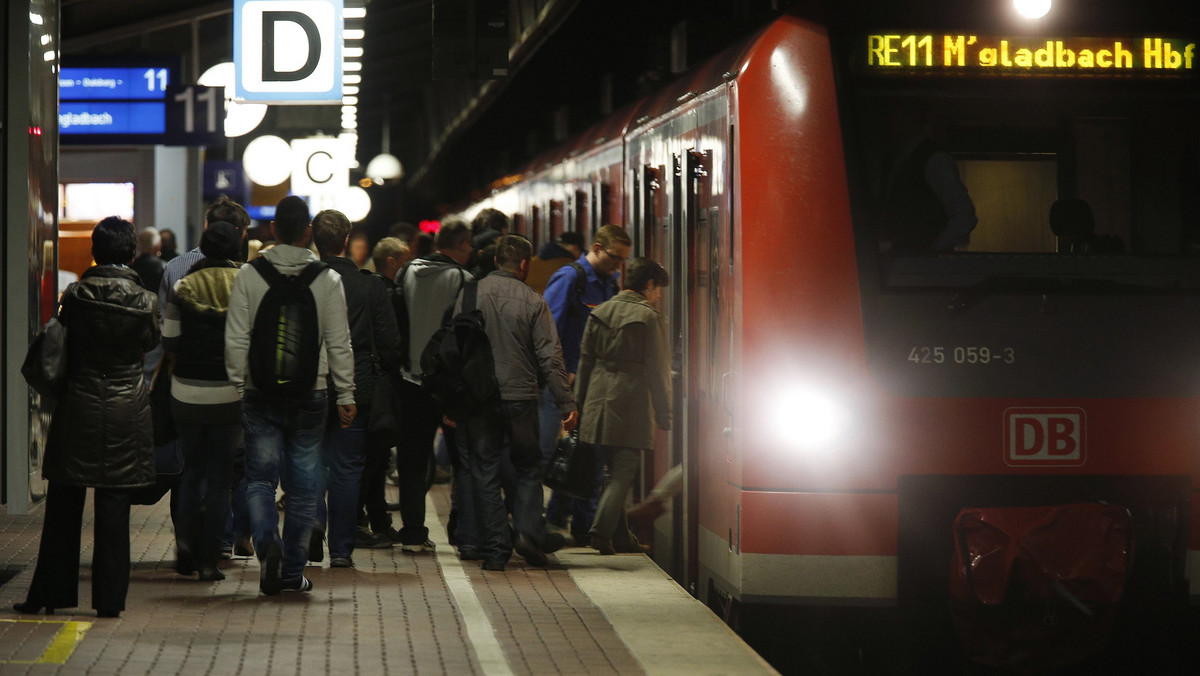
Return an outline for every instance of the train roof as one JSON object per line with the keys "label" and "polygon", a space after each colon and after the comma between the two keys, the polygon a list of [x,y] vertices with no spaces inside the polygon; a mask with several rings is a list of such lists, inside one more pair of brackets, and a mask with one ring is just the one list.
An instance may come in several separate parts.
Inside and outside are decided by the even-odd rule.
{"label": "train roof", "polygon": [[721,86],[740,73],[757,44],[771,27],[781,22],[795,22],[795,17],[784,16],[775,20],[675,79],[653,94],[628,104],[559,145],[540,153],[520,173],[526,180],[570,158],[584,154],[594,148],[623,137],[630,131],[668,113],[699,95]]}

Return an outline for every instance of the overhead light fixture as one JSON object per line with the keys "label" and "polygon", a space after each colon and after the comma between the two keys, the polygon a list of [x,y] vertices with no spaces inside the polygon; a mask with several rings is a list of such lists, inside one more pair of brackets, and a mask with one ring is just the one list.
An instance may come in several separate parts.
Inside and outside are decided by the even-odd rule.
{"label": "overhead light fixture", "polygon": [[343,80],[344,84],[361,84],[361,75],[357,74],[347,74],[349,75],[344,75]]}
{"label": "overhead light fixture", "polygon": [[365,31],[362,29],[343,29],[343,40],[362,40],[365,36]]}
{"label": "overhead light fixture", "polygon": [[265,135],[254,139],[247,145],[242,158],[245,173],[254,183],[265,186],[279,185],[289,178],[291,171],[291,148],[287,141],[277,136]]}
{"label": "overhead light fixture", "polygon": [[1052,3],[1051,0],[1014,0],[1014,7],[1021,16],[1028,19],[1037,19],[1043,17],[1049,12]]}
{"label": "overhead light fixture", "polygon": [[366,17],[366,8],[362,7],[345,7],[343,10],[343,19],[361,19]]}
{"label": "overhead light fixture", "polygon": [[377,183],[401,178],[403,174],[403,169],[399,159],[389,153],[384,152],[374,157],[368,164],[365,172],[367,176]]}

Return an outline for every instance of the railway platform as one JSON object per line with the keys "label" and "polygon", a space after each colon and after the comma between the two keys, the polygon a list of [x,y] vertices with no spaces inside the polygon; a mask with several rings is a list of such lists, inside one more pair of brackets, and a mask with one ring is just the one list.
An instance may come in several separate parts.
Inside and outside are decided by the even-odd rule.
{"label": "railway platform", "polygon": [[431,538],[439,545],[435,554],[410,554],[398,549],[356,550],[354,569],[329,569],[328,559],[305,570],[316,587],[309,593],[286,592],[269,598],[258,593],[259,567],[255,558],[235,558],[222,564],[227,580],[211,583],[177,575],[174,570],[174,539],[167,502],[131,508],[132,578],[126,611],[117,619],[98,619],[90,608],[91,506],[85,514],[79,608],[60,610],[52,616],[16,614],[11,604],[23,600],[31,580],[41,529],[41,507],[24,516],[0,514],[0,674],[223,674],[482,674],[768,674],[776,672],[703,605],[688,594],[643,554],[603,556],[587,548],[567,548],[553,555],[546,569],[531,567],[515,555],[505,572],[482,572],[477,562],[460,562],[446,539],[445,522],[449,505],[447,486],[435,486],[429,498]]}

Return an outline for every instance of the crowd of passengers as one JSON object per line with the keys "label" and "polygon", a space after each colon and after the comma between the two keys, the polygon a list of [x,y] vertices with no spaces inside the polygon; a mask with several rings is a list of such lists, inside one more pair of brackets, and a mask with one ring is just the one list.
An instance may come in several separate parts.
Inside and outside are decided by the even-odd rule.
{"label": "crowd of passengers", "polygon": [[[81,530],[86,488],[94,488],[95,530],[91,602],[99,617],[117,617],[124,608],[130,581],[130,504],[153,504],[169,491],[176,538],[176,572],[208,582],[222,581],[227,558],[258,556],[262,594],[312,590],[304,568],[324,561],[327,545],[330,567],[353,568],[355,549],[395,547],[416,555],[435,552],[424,512],[439,440],[447,451],[453,479],[448,534],[462,561],[479,561],[486,571],[503,571],[514,551],[535,567],[565,545],[589,546],[602,554],[646,551],[634,534],[663,512],[680,483],[677,468],[639,506],[625,510],[643,450],[653,448],[654,429],[670,429],[670,374],[665,322],[656,307],[669,280],[664,267],[649,258],[629,259],[632,242],[621,226],[603,225],[586,246],[582,234],[566,232],[534,254],[530,241],[508,232],[508,218],[487,208],[470,223],[449,218],[433,236],[401,223],[370,252],[342,213],[329,209],[311,217],[305,200],[290,195],[278,203],[266,245],[246,237],[252,221],[242,206],[224,197],[209,208],[199,246],[165,261],[157,258],[158,237],[115,216],[102,220],[92,231],[93,266],[63,292],[58,315],[67,332],[68,375],[65,390],[56,401],[42,470],[48,485],[37,567],[20,614],[77,607]],[[314,386],[288,398],[262,384],[252,361],[260,305],[275,284],[303,279],[312,295],[319,346]],[[440,327],[462,310],[467,297],[482,314],[500,396],[485,404],[448,407],[422,386],[421,354]],[[592,498],[579,499],[553,493],[544,505],[542,472],[560,437],[578,426],[579,439],[599,449]],[[393,455],[399,503],[387,502],[385,481]],[[399,511],[401,528],[395,529],[389,509]]]}

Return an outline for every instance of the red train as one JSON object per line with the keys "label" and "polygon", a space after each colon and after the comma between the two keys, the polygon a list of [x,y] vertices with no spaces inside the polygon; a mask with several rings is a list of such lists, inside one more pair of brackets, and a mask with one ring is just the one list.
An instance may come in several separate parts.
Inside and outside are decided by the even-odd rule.
{"label": "red train", "polygon": [[[1131,515],[1123,569],[1110,571],[1123,585],[1122,608],[1151,607],[1170,617],[1187,603],[1188,569],[1200,564],[1200,523],[1189,501],[1200,473],[1200,257],[1200,94],[1196,10],[1167,3],[1058,1],[1043,19],[1020,19],[1009,3],[835,3],[807,14],[782,17],[660,92],[623,110],[536,163],[467,212],[490,205],[514,216],[515,229],[539,243],[567,229],[589,233],[607,222],[627,225],[637,253],[663,261],[673,276],[665,304],[676,361],[674,432],[661,436],[652,461],[656,477],[677,461],[686,467],[686,488],[672,519],[659,520],[654,555],[679,581],[715,607],[823,606],[891,607],[948,628],[951,577],[982,573],[954,566],[957,514],[967,507],[1013,516],[1009,508],[1108,503]],[[899,173],[913,168],[891,158],[906,145],[903,122],[915,118],[955,163],[978,219],[968,243],[945,251],[897,248],[881,223]],[[1040,532],[1081,560],[1103,556],[1087,534],[1052,518]],[[1086,591],[1069,590],[1056,602],[1089,605]],[[1084,529],[1123,528],[1096,517]]]}

